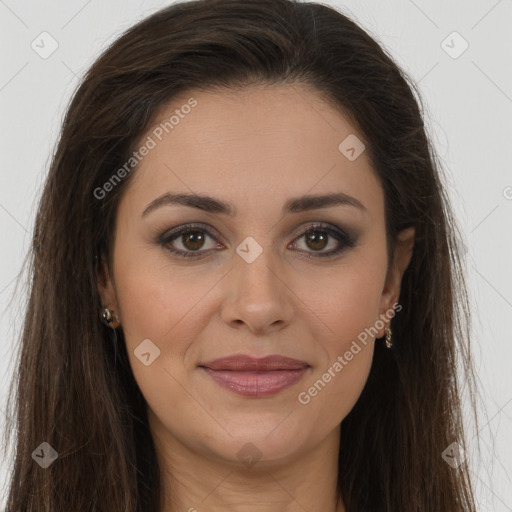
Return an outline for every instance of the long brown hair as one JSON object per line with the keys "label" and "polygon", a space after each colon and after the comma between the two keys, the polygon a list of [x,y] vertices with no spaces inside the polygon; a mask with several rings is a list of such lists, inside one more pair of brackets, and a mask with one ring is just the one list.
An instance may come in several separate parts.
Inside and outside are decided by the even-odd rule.
{"label": "long brown hair", "polygon": [[[99,200],[94,193],[129,159],[156,112],[177,94],[188,90],[244,86],[250,84],[308,84],[348,117],[366,142],[367,153],[384,189],[387,238],[391,250],[398,232],[413,225],[416,230],[414,253],[402,281],[401,311],[393,320],[393,350],[377,345],[368,381],[357,403],[341,424],[338,486],[348,512],[472,512],[476,510],[467,463],[453,469],[441,455],[453,441],[465,448],[457,365],[460,360],[471,391],[475,382],[469,350],[468,306],[454,220],[450,210],[437,157],[424,127],[422,100],[416,85],[373,38],[342,13],[321,4],[288,0],[198,0],[170,5],[130,28],[101,55],[86,74],[69,104],[37,213],[29,262],[30,288],[9,404],[15,426],[6,438],[16,437],[7,506],[10,511],[65,512],[72,511],[139,512],[160,510],[159,466],[147,421],[146,404],[131,371],[121,329],[116,335],[99,321],[101,306],[97,286],[100,257],[110,260],[117,204],[133,172]],[[58,459],[45,470],[33,461],[32,452],[44,441],[58,452]],[[469,393],[476,418],[474,391]]]}

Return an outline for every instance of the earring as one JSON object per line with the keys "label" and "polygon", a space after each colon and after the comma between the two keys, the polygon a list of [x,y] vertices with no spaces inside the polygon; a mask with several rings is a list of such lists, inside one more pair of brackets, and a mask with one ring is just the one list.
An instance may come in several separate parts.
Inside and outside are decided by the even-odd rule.
{"label": "earring", "polygon": [[392,340],[392,332],[390,328],[386,328],[385,331],[386,334],[385,343],[386,348],[390,349],[393,345]]}
{"label": "earring", "polygon": [[107,326],[113,329],[116,329],[120,324],[115,315],[114,311],[111,311],[108,307],[104,307],[100,315],[102,322]]}

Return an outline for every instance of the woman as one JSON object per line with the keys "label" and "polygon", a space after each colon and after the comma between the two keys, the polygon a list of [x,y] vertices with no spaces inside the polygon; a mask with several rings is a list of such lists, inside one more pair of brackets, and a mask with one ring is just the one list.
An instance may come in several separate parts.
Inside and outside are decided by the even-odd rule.
{"label": "woman", "polygon": [[412,84],[381,47],[350,19],[327,6],[284,0],[196,0],[168,6],[127,31],[94,63],[71,101],[37,214],[31,260],[32,282],[22,339],[15,402],[18,437],[7,507],[12,511],[270,511],[403,512],[475,511],[475,505],[465,457],[456,358],[461,356],[469,384],[473,385],[467,333],[466,302],[453,221]]}

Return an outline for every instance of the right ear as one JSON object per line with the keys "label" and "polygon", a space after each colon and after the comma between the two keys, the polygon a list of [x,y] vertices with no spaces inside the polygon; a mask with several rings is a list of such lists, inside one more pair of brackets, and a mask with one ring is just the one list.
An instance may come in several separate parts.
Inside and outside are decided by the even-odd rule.
{"label": "right ear", "polygon": [[101,256],[97,277],[97,284],[102,306],[107,307],[115,311],[118,316],[117,299],[114,284],[108,268],[107,262],[104,256]]}

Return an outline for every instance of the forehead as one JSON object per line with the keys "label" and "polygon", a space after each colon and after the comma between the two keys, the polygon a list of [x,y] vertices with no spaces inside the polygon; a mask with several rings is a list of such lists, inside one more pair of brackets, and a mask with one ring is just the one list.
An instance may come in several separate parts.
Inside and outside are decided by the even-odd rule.
{"label": "forehead", "polygon": [[[289,85],[253,86],[242,89],[191,90],[174,98],[157,112],[140,142],[152,147],[140,161],[128,191],[136,189],[138,197],[150,200],[166,191],[205,193],[241,206],[286,196],[295,197],[305,194],[343,192],[375,204],[377,208],[382,205],[382,190],[365,151],[361,136],[342,113],[324,100],[312,89],[299,84]],[[350,145],[356,149],[356,158],[348,158],[346,150]]]}

